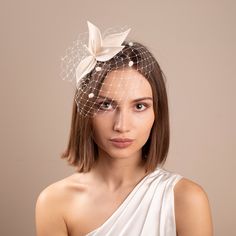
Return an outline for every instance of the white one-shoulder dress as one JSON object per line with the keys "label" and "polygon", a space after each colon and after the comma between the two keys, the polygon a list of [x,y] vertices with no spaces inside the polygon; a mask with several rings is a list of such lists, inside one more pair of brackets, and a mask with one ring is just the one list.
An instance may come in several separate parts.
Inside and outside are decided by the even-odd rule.
{"label": "white one-shoulder dress", "polygon": [[174,209],[174,193],[173,189],[175,185],[182,177],[181,175],[162,169],[164,168],[157,167],[153,172],[145,176],[133,189],[122,203],[110,217],[99,227],[86,235],[87,236],[176,236],[175,212]]}

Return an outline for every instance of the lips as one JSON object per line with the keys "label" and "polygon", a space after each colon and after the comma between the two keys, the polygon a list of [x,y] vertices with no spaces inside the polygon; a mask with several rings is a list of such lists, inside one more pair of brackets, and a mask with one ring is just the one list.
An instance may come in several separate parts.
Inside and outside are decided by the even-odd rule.
{"label": "lips", "polygon": [[110,139],[111,141],[118,142],[132,142],[133,140],[134,139],[124,138],[114,138]]}
{"label": "lips", "polygon": [[112,138],[114,139],[110,139],[110,140],[114,146],[119,148],[123,148],[127,147],[132,144],[133,140],[134,139],[124,138]]}

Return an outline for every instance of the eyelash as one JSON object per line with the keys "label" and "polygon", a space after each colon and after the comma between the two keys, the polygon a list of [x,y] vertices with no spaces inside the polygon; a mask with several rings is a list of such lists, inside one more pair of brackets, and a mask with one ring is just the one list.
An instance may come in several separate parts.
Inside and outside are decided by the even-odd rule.
{"label": "eyelash", "polygon": [[[110,109],[106,109],[106,107],[104,110],[103,105],[106,104],[112,105],[112,103],[110,102],[103,101],[105,102],[98,103],[98,106],[99,110],[108,111],[110,111]],[[143,111],[147,109],[149,106],[150,108],[150,105],[146,103],[136,103],[135,106],[139,105],[143,105],[146,109],[140,110],[137,111]]]}
{"label": "eyelash", "polygon": [[[144,103],[138,103],[135,105],[137,108],[137,105],[143,105],[146,109],[148,105],[149,104]],[[141,111],[143,111],[142,109]]]}
{"label": "eyelash", "polygon": [[103,102],[102,102],[98,104],[99,110],[106,110],[108,109],[104,109],[103,105],[108,104],[110,105],[111,103],[105,101]]}

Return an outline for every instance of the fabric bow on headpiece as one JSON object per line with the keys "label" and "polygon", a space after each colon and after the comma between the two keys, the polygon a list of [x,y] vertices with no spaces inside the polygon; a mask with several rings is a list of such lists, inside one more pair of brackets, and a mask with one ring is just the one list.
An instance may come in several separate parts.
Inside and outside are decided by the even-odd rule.
{"label": "fabric bow on headpiece", "polygon": [[131,29],[129,29],[124,32],[113,34],[107,35],[104,39],[102,38],[100,30],[94,25],[88,21],[87,21],[89,32],[89,36],[88,45],[89,46],[85,45],[90,55],[83,59],[78,65],[76,69],[76,79],[77,85],[81,79],[87,74],[91,72],[94,68],[98,60],[99,61],[104,62],[109,60],[112,58],[124,48],[124,46],[121,46]]}

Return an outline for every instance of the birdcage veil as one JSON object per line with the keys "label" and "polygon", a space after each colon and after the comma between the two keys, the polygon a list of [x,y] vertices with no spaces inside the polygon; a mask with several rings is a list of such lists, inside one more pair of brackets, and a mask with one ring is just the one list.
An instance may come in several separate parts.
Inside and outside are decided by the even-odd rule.
{"label": "birdcage veil", "polygon": [[[134,80],[135,78],[129,75],[128,71],[135,70],[141,73],[144,77],[148,78],[154,66],[154,60],[149,51],[142,45],[131,40],[127,39],[127,37],[131,30],[126,27],[120,28],[109,28],[102,33],[98,27],[88,21],[88,32],[82,33],[77,38],[67,50],[61,61],[61,76],[63,80],[67,80],[75,83],[76,91],[75,101],[77,105],[77,111],[83,116],[93,116],[100,112],[112,111],[106,107],[107,103],[112,104],[112,110],[114,111],[118,105],[119,101],[113,102],[114,94],[119,87],[122,86],[122,91],[119,97],[121,100],[126,98],[126,93],[127,89],[131,89],[134,91],[138,86],[142,86],[139,79],[133,88],[129,88],[129,81],[130,79]],[[109,81],[107,79],[109,75]]]}

